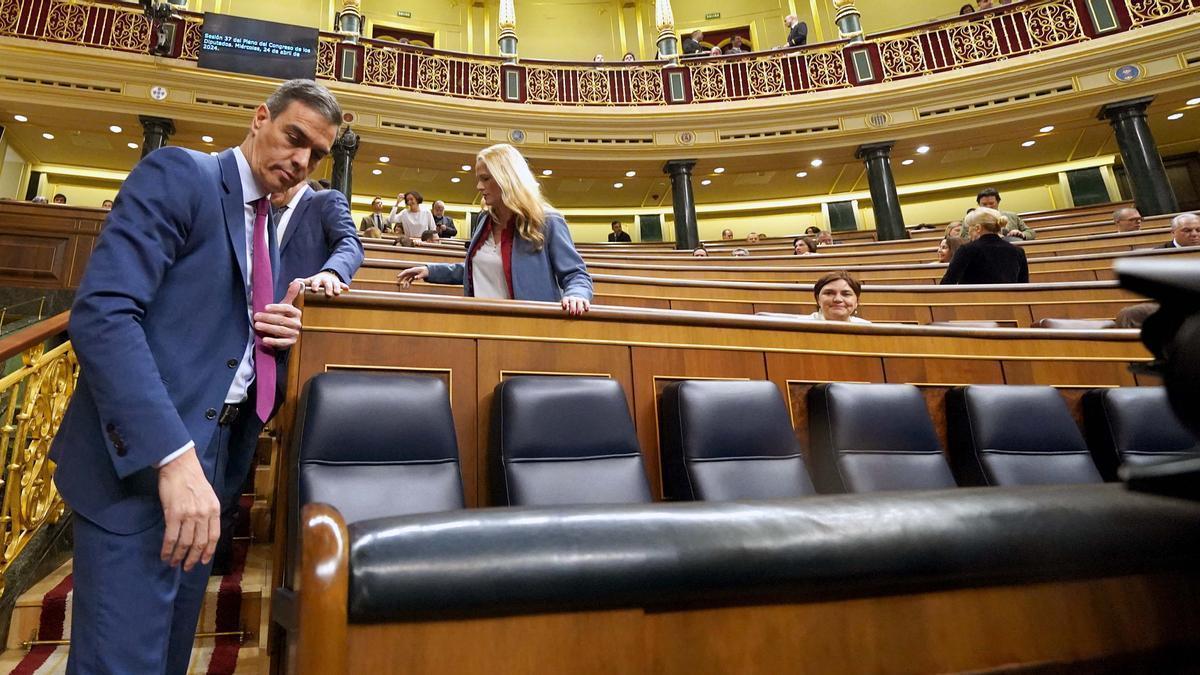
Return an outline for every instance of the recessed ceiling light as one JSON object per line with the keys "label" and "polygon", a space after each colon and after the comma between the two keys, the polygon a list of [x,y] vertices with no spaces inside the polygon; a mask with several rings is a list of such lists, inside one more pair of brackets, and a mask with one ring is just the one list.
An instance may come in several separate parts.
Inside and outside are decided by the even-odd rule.
{"label": "recessed ceiling light", "polygon": [[13,119],[18,122],[28,122],[28,117],[24,115],[18,114],[13,115]]}
{"label": "recessed ceiling light", "polygon": [[112,133],[118,133],[116,134],[122,133],[123,130],[121,126],[115,125],[111,125],[109,128]]}
{"label": "recessed ceiling light", "polygon": [[815,159],[810,162],[810,163],[812,167],[819,167],[823,165],[823,160],[819,159]]}
{"label": "recessed ceiling light", "polygon": [[[1200,97],[1196,97],[1186,101],[1186,105],[1191,106],[1200,105]],[[17,121],[23,121],[22,119]]]}
{"label": "recessed ceiling light", "polygon": [[722,167],[717,167],[712,171],[716,174],[720,174],[724,173],[725,169]]}
{"label": "recessed ceiling light", "polygon": [[1183,113],[1179,112],[1172,114],[1167,117],[1168,120],[1177,120],[1183,117]]}
{"label": "recessed ceiling light", "polygon": [[1039,131],[1041,133],[1049,133],[1055,130],[1055,125],[1047,125],[1040,128]]}
{"label": "recessed ceiling light", "polygon": [[215,140],[212,136],[208,135],[203,135],[202,137],[201,135],[201,140],[205,143],[211,143]]}
{"label": "recessed ceiling light", "polygon": [[553,174],[553,171],[549,169],[545,169],[540,173],[544,176],[549,176]]}
{"label": "recessed ceiling light", "polygon": [[916,161],[914,160],[910,158],[911,159],[906,159],[901,162],[902,165],[907,166],[911,165]]}
{"label": "recessed ceiling light", "polygon": [[455,183],[457,183],[461,182],[461,178],[457,176],[453,176],[455,177],[451,177],[450,182]]}
{"label": "recessed ceiling light", "polygon": [[797,179],[798,178],[804,178],[808,176],[808,172],[804,171],[801,171],[796,174]]}
{"label": "recessed ceiling light", "polygon": [[1033,140],[1029,140],[1022,143],[1022,147],[1031,147],[1037,143]]}
{"label": "recessed ceiling light", "polygon": [[378,161],[382,163],[386,163],[390,162],[390,157],[385,155],[386,156],[380,156]]}
{"label": "recessed ceiling light", "polygon": [[[463,171],[470,171],[472,167],[469,165],[463,164],[465,165],[461,165],[460,169]],[[543,171],[544,175],[549,175],[548,172],[544,172]]]}
{"label": "recessed ceiling light", "polygon": [[131,149],[136,149],[140,146],[135,142],[127,142],[127,147]]}
{"label": "recessed ceiling light", "polygon": [[919,154],[925,154],[930,151],[930,147],[926,145],[921,145],[916,148],[916,152]]}
{"label": "recessed ceiling light", "polygon": [[709,179],[705,179],[701,181],[701,185],[704,186],[710,185],[713,182]]}
{"label": "recessed ceiling light", "polygon": [[55,136],[48,132],[42,133],[42,137],[47,140],[54,140]]}
{"label": "recessed ceiling light", "polygon": [[372,174],[375,175],[380,175],[382,174],[382,170],[377,168],[372,170]]}
{"label": "recessed ceiling light", "polygon": [[624,184],[621,182],[616,182],[612,185],[615,189],[619,189],[624,187]]}
{"label": "recessed ceiling light", "polygon": [[632,170],[625,172],[625,176],[628,177],[635,177],[636,175],[636,171]]}

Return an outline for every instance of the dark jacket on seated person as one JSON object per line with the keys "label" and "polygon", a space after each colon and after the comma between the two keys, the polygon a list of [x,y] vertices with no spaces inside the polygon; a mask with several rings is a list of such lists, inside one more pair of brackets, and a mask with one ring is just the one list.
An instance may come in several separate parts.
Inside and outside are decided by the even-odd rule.
{"label": "dark jacket on seated person", "polygon": [[987,233],[980,236],[974,241],[963,245],[955,254],[945,274],[941,280],[940,284],[983,284],[1028,283],[1029,279],[1028,265],[1025,252],[1020,248],[1002,239],[995,233]]}

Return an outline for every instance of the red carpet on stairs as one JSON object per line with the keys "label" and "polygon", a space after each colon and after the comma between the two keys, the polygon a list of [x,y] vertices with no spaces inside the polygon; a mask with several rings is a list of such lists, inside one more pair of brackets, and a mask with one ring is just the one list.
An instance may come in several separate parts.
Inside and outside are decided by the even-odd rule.
{"label": "red carpet on stairs", "polygon": [[[254,496],[247,495],[242,497],[236,524],[230,572],[221,578],[216,601],[214,631],[219,632],[236,632],[241,630],[242,580],[249,547],[249,512]],[[66,621],[73,576],[68,574],[61,582],[43,596],[37,640],[66,640]],[[241,641],[235,636],[213,638],[211,648],[194,648],[191,672],[203,672],[209,675],[234,675],[237,666]],[[67,650],[67,645],[39,645],[32,648],[10,675],[50,675],[64,672]],[[207,668],[203,665],[207,658]]]}

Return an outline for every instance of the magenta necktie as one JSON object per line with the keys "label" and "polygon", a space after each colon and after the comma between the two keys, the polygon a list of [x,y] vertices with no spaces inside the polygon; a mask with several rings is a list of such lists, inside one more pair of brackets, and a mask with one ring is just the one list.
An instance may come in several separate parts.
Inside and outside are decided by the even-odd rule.
{"label": "magenta necktie", "polygon": [[[274,282],[271,267],[270,247],[267,238],[267,222],[269,207],[268,198],[262,197],[257,203],[253,235],[251,285],[253,313],[265,312],[265,307],[273,302],[273,292]],[[276,367],[274,350],[263,344],[261,335],[255,334],[255,369],[256,391],[255,410],[260,419],[265,422],[269,417],[274,405],[276,382]]]}

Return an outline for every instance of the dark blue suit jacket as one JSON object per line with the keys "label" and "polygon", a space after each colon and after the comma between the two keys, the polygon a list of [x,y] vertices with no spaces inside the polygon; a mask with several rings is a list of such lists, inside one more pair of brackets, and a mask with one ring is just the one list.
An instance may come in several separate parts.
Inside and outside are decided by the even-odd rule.
{"label": "dark blue suit jacket", "polygon": [[[166,456],[192,440],[207,477],[214,479],[216,459],[208,451],[220,409],[245,349],[250,329],[246,297],[246,247],[244,207],[236,160],[230,149],[216,157],[171,146],[151,153],[129,173],[101,234],[75,298],[68,330],[82,369],[78,384],[50,451],[57,464],[55,481],[66,502],[81,515],[114,533],[129,534],[151,527],[162,518],[155,466]],[[296,258],[304,238],[291,243]],[[229,452],[254,452],[252,444]]]}
{"label": "dark blue suit jacket", "polygon": [[346,197],[338,190],[313,191],[309,189],[297,204],[295,212],[290,218],[279,248],[280,269],[276,276],[276,296],[283,297],[290,281],[296,278],[305,278],[326,269],[333,271],[347,284],[364,260],[364,252],[356,231]]}

